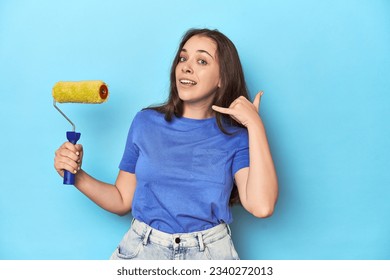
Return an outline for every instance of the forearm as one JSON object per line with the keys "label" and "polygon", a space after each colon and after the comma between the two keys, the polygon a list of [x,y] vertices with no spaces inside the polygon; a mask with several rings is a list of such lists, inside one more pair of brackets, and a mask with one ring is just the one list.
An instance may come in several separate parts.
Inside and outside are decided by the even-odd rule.
{"label": "forearm", "polygon": [[130,210],[130,206],[124,204],[122,197],[118,189],[115,185],[105,183],[98,180],[94,178],[81,169],[77,174],[75,178],[75,187],[79,190],[99,206],[108,211],[120,215],[124,215]]}
{"label": "forearm", "polygon": [[278,188],[277,177],[266,134],[264,126],[260,118],[259,118],[252,123],[248,125],[249,147],[249,153],[250,163],[246,188],[246,200],[248,207],[252,213],[256,216],[266,217],[272,214],[278,195]]}

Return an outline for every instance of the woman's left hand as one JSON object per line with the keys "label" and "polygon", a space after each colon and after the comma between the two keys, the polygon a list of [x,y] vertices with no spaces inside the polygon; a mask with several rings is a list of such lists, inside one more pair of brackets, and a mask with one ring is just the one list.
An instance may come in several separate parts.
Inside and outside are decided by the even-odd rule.
{"label": "woman's left hand", "polygon": [[213,110],[223,114],[229,114],[232,118],[246,127],[247,127],[252,123],[257,121],[260,119],[259,114],[259,110],[261,98],[262,94],[263,96],[263,91],[259,91],[255,97],[253,103],[252,103],[247,99],[245,97],[241,96],[232,102],[229,108],[225,108],[214,105],[212,107]]}

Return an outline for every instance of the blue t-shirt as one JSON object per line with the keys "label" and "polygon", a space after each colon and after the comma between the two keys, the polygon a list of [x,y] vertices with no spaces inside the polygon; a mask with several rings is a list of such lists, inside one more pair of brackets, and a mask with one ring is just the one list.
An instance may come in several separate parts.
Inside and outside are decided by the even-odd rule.
{"label": "blue t-shirt", "polygon": [[132,213],[133,217],[161,231],[169,233],[186,233],[208,229],[223,222],[228,224],[232,222],[231,210],[228,204],[233,184],[234,174],[240,169],[249,166],[249,154],[247,129],[242,128],[225,126],[229,132],[235,132],[231,136],[221,132],[215,118],[204,119],[200,120],[174,116],[171,122],[166,121],[163,114],[151,109],[147,109],[137,113],[130,128],[124,154],[119,166],[121,170],[136,174],[137,183],[132,205]]}

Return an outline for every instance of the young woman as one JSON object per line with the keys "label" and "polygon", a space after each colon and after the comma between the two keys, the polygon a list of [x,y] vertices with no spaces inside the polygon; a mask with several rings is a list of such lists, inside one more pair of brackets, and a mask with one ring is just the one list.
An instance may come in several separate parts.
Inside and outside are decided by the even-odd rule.
{"label": "young woman", "polygon": [[183,37],[172,65],[170,77],[170,93],[168,101],[161,106],[144,109],[136,115],[130,128],[124,154],[119,166],[120,171],[114,185],[98,181],[81,169],[83,147],[66,142],[56,152],[54,167],[62,177],[65,169],[76,174],[75,186],[98,205],[111,212],[123,215],[131,210],[134,218],[130,228],[112,255],[111,259],[239,259],[233,244],[228,224],[232,222],[231,204],[240,202],[245,209],[256,217],[269,217],[273,212],[278,193],[277,178],[264,127],[258,112],[262,92],[257,94],[252,104],[249,100],[241,64],[234,44],[224,35],[217,30],[201,29],[191,29]]}

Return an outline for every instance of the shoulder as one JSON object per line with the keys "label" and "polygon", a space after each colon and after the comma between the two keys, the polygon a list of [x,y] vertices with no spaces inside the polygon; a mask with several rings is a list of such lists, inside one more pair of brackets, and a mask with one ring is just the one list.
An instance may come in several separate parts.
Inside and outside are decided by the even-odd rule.
{"label": "shoulder", "polygon": [[225,121],[224,120],[223,125],[224,129],[233,137],[240,138],[247,138],[248,136],[248,132],[247,128],[239,126],[233,125]]}
{"label": "shoulder", "polygon": [[239,140],[240,146],[245,146],[249,145],[248,129],[239,127],[237,129],[237,136]]}
{"label": "shoulder", "polygon": [[154,110],[150,109],[144,109],[142,110],[137,112],[135,116],[134,116],[130,126],[129,134],[136,135],[144,134],[148,132],[149,131],[154,131],[156,127],[159,127],[160,125],[164,120],[164,115]]}
{"label": "shoulder", "polygon": [[166,126],[166,122],[163,114],[155,110],[151,109],[144,109],[136,113],[133,119],[132,124],[133,129],[141,130],[145,132],[146,129],[153,129],[157,127],[162,127]]}
{"label": "shoulder", "polygon": [[241,127],[229,125],[230,126],[225,127],[227,131],[230,135],[227,137],[229,138],[235,143],[234,145],[238,147],[245,147],[249,145],[249,140],[248,131],[245,127]]}
{"label": "shoulder", "polygon": [[143,122],[157,120],[164,119],[164,115],[153,109],[145,108],[147,109],[143,109],[136,114],[134,118],[133,122]]}

